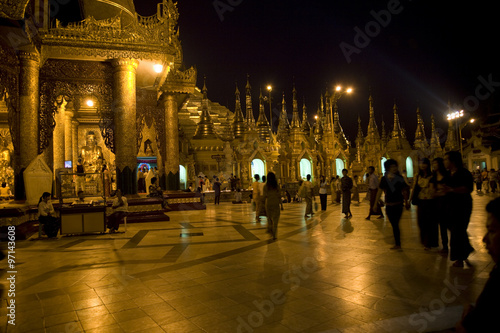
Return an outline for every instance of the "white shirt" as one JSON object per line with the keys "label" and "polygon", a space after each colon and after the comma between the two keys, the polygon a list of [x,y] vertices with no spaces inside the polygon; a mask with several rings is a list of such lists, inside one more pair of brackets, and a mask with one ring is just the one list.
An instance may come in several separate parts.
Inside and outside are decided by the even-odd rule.
{"label": "white shirt", "polygon": [[55,212],[53,206],[51,202],[46,202],[42,200],[39,204],[38,207],[38,212],[40,216],[48,216],[49,214],[49,212],[52,216]]}
{"label": "white shirt", "polygon": [[379,186],[379,181],[377,175],[376,177],[375,173],[374,173],[369,176],[368,181],[369,189],[377,189]]}
{"label": "white shirt", "polygon": [[319,194],[327,194],[327,187],[326,189],[327,183],[325,182],[327,181],[323,182],[320,183]]}
{"label": "white shirt", "polygon": [[127,198],[123,196],[122,197],[123,204],[122,206],[118,206],[119,204],[119,200],[117,196],[113,201],[112,206],[114,211],[121,211],[128,212],[128,205]]}

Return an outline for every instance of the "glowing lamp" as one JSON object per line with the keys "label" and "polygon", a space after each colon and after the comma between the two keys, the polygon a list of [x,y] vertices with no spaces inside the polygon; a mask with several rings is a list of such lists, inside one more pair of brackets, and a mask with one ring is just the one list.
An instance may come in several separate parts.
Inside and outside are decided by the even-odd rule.
{"label": "glowing lamp", "polygon": [[153,67],[154,71],[157,73],[161,73],[163,70],[163,65],[161,64],[155,64]]}

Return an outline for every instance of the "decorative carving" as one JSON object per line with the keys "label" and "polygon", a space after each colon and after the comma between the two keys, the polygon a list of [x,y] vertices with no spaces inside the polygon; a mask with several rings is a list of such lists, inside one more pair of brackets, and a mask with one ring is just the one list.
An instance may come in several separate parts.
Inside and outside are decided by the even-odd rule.
{"label": "decorative carving", "polygon": [[21,20],[24,18],[27,5],[29,2],[29,0],[5,0],[0,2],[0,17],[15,20]]}
{"label": "decorative carving", "polygon": [[[18,151],[19,143],[19,116],[18,107],[19,93],[18,74],[17,70],[13,70],[12,68],[7,69],[0,66],[0,100],[4,100],[7,106],[8,112],[8,119],[10,134],[14,148],[14,151]],[[0,48],[0,56],[3,53]],[[9,58],[1,58],[5,60]],[[17,66],[13,68],[17,68]]]}
{"label": "decorative carving", "polygon": [[156,91],[152,91],[139,89],[138,88],[136,98],[137,103],[136,118],[137,130],[138,134],[137,143],[139,149],[142,142],[142,130],[144,126],[150,127],[154,125],[156,133],[156,141],[158,149],[158,154],[161,156],[162,160],[166,160],[166,153],[165,148],[162,144],[165,140],[165,118],[164,109],[158,106]]}
{"label": "decorative carving", "polygon": [[171,69],[161,89],[161,90],[165,92],[188,93],[193,93],[196,84],[197,70],[192,67],[184,71],[182,71],[175,69]]}

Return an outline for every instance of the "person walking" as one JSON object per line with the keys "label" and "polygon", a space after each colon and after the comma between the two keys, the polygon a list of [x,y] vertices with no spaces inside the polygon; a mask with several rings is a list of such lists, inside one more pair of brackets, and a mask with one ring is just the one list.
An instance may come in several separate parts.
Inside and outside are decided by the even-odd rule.
{"label": "person walking", "polygon": [[435,202],[432,195],[430,183],[432,176],[430,159],[424,158],[419,162],[419,172],[414,180],[410,196],[410,202],[415,205],[417,205],[417,220],[420,231],[420,240],[425,250],[429,250],[433,247],[438,247],[438,226],[437,221],[435,218]]}
{"label": "person walking", "polygon": [[267,174],[267,182],[265,183],[263,196],[265,203],[265,211],[266,209],[268,223],[267,228],[267,232],[272,236],[273,240],[277,240],[277,232],[281,209],[282,205],[281,198],[281,194],[277,180],[275,175],[272,171]]}
{"label": "person walking", "polygon": [[358,206],[360,204],[359,191],[357,184],[358,182],[358,177],[356,174],[353,178],[353,183],[352,196],[351,201],[357,203]]}
{"label": "person walking", "polygon": [[433,217],[439,226],[440,235],[441,235],[442,248],[440,251],[441,254],[448,254],[449,250],[448,245],[448,227],[446,215],[445,194],[443,188],[447,180],[448,173],[444,165],[443,158],[434,158],[432,163],[433,175],[430,182],[431,193],[434,199],[434,208]]}
{"label": "person walking", "polygon": [[331,203],[334,204],[335,204],[336,192],[336,181],[335,177],[331,177],[330,183],[331,197]]}
{"label": "person walking", "polygon": [[386,213],[393,229],[393,234],[395,241],[395,246],[390,248],[396,250],[401,249],[400,233],[399,222],[403,211],[403,207],[409,208],[408,195],[409,186],[405,181],[403,177],[399,174],[397,161],[393,159],[389,159],[383,163],[386,173],[381,179],[378,191],[372,208],[375,212],[382,193],[385,193],[386,209]]}
{"label": "person walking", "polygon": [[341,180],[339,176],[337,175],[335,180],[336,192],[336,204],[340,204],[341,202],[342,189],[341,186]]}
{"label": "person walking", "polygon": [[319,194],[321,205],[321,209],[322,211],[326,211],[327,207],[327,183],[325,177],[324,175],[320,176],[319,189]]}
{"label": "person walking", "polygon": [[352,214],[350,210],[351,196],[351,190],[353,186],[353,184],[352,179],[348,176],[348,172],[347,169],[343,169],[342,172],[343,176],[341,180],[342,200],[342,212],[346,215],[343,217],[347,218],[351,218]]}
{"label": "person walking", "polygon": [[260,206],[259,208],[260,200],[260,187],[259,183],[260,177],[257,173],[254,176],[255,181],[252,184],[252,188],[253,190],[252,195],[252,199],[254,203],[256,216],[255,214],[255,218],[258,223],[260,220],[259,216]]}
{"label": "person walking", "polygon": [[379,219],[384,218],[381,208],[376,198],[378,193],[379,185],[379,180],[375,172],[375,168],[372,166],[368,166],[368,178],[367,176],[368,183],[368,193],[370,200],[370,207],[369,214],[366,218],[366,220],[370,220],[371,215],[379,215]]}
{"label": "person walking", "polygon": [[464,168],[461,153],[456,151],[450,151],[445,154],[444,159],[444,164],[450,173],[444,188],[446,195],[446,215],[448,219],[448,225],[450,229],[450,260],[454,262],[453,267],[464,267],[464,261],[468,263],[468,257],[474,250],[470,243],[467,231],[472,210],[472,198],[471,193],[473,190],[473,179],[472,175],[468,170]]}
{"label": "person walking", "polygon": [[489,194],[489,174],[487,168],[484,168],[482,173],[481,174],[482,178],[482,182],[483,182],[482,186],[487,194],[488,192]]}
{"label": "person walking", "polygon": [[221,188],[221,183],[219,180],[219,178],[216,178],[213,184],[214,196],[214,203],[215,205],[219,205],[220,204]]}
{"label": "person walking", "polygon": [[313,191],[313,186],[310,180],[311,180],[311,176],[309,173],[306,177],[307,180],[303,182],[301,186],[304,187],[302,194],[303,192],[304,194],[304,198],[306,202],[306,208],[304,216],[306,218],[307,218],[309,214],[312,218],[313,214],[313,209],[312,202],[314,198]]}
{"label": "person walking", "polygon": [[494,168],[490,169],[489,176],[490,188],[492,193],[495,193],[497,188],[497,184],[498,172],[493,169]]}
{"label": "person walking", "polygon": [[473,175],[474,182],[476,185],[476,192],[478,193],[482,192],[482,178],[481,171],[478,169],[476,169]]}
{"label": "person walking", "polygon": [[259,209],[258,214],[259,218],[263,216],[264,217],[268,216],[267,215],[266,212],[265,199],[263,195],[264,193],[264,188],[266,184],[266,177],[264,174],[262,177],[262,181],[263,182],[259,183]]}

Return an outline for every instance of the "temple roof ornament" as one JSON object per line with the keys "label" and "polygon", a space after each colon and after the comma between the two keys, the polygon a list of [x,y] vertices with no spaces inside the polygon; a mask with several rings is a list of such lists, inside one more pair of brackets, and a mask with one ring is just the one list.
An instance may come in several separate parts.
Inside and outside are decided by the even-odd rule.
{"label": "temple roof ornament", "polygon": [[294,129],[300,129],[301,125],[299,115],[298,109],[297,92],[294,83],[292,92],[293,98],[292,103],[292,115],[291,128]]}
{"label": "temple roof ornament", "polygon": [[282,110],[280,114],[278,129],[278,141],[280,142],[284,142],[288,136],[290,131],[290,123],[289,123],[287,111],[286,106],[285,95],[283,91],[282,106]]}
{"label": "temple roof ornament", "polygon": [[14,20],[21,20],[24,18],[26,9],[28,4],[30,0],[2,0],[0,3],[0,17],[9,19]]}
{"label": "temple roof ornament", "polygon": [[208,99],[207,95],[206,78],[204,84],[202,91],[203,95],[202,104],[202,109],[199,123],[197,124],[197,128],[193,139],[217,139],[218,137],[217,133],[215,132],[214,125],[211,118],[210,113],[208,109]]}
{"label": "temple roof ornament", "polygon": [[264,102],[264,98],[262,94],[262,89],[260,90],[259,101],[259,114],[258,119],[256,125],[260,140],[266,142],[270,142],[271,138],[270,126],[266,116],[265,113]]}
{"label": "temple roof ornament", "polygon": [[235,97],[235,114],[233,122],[233,130],[234,136],[237,140],[238,139],[244,138],[246,132],[248,128],[248,126],[246,122],[242,112],[240,96],[240,92],[236,84]]}
{"label": "temple roof ornament", "polygon": [[417,107],[417,126],[415,134],[414,146],[416,149],[420,149],[424,150],[427,148],[428,144],[427,140],[425,135],[424,122],[421,116],[420,109],[421,108]]}
{"label": "temple roof ornament", "polygon": [[251,86],[249,80],[249,75],[247,75],[247,81],[245,89],[246,89],[246,105],[245,103],[246,109],[246,121],[249,127],[249,129],[251,129],[255,127],[255,121],[253,113],[252,101],[251,92]]}
{"label": "temple roof ornament", "polygon": [[305,100],[304,99],[303,106],[302,117],[302,121],[301,128],[305,135],[310,136],[311,132],[311,126],[308,120],[307,110],[305,102]]}
{"label": "temple roof ornament", "polygon": [[373,105],[373,99],[371,94],[370,93],[369,100],[369,120],[367,132],[367,136],[369,139],[376,140],[380,139],[380,137],[379,133],[375,119],[375,117]]}
{"label": "temple roof ornament", "polygon": [[411,150],[411,147],[402,129],[399,120],[398,109],[395,101],[393,108],[394,116],[394,122],[391,137],[387,144],[387,150],[393,151],[402,150]]}
{"label": "temple roof ornament", "polygon": [[[39,36],[42,44],[50,55],[62,57],[73,56],[86,56],[106,59],[121,58],[147,59],[160,61],[166,64],[174,62],[178,64],[182,59],[182,50],[179,39],[179,31],[177,27],[178,13],[177,6],[170,0],[163,0],[156,14],[147,18],[134,13],[135,17],[126,25],[122,23],[121,14],[100,20],[90,16],[79,22],[72,22],[63,27],[56,18],[55,27],[39,31]],[[131,19],[128,14],[127,19]]]}
{"label": "temple roof ornament", "polygon": [[184,71],[181,71],[175,68],[170,70],[167,75],[166,79],[161,88],[162,91],[167,92],[183,93],[186,94],[193,93],[196,85],[197,73],[195,68],[192,67]]}

